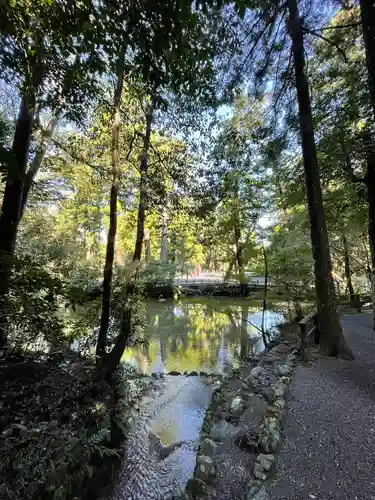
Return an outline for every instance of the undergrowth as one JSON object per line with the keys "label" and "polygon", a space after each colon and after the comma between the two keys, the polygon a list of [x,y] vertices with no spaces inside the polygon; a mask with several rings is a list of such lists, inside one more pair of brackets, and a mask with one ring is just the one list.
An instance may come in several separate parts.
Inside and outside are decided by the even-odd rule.
{"label": "undergrowth", "polygon": [[110,435],[111,413],[113,409],[113,395],[110,387],[103,383],[97,385],[94,381],[94,367],[89,363],[74,357],[61,363],[57,362],[40,363],[24,360],[0,362],[0,380],[2,387],[0,398],[0,496],[2,500],[24,499],[31,500],[44,499],[63,500],[83,498],[86,486],[97,473],[98,463],[103,468],[106,461],[118,457],[119,452],[110,445]]}

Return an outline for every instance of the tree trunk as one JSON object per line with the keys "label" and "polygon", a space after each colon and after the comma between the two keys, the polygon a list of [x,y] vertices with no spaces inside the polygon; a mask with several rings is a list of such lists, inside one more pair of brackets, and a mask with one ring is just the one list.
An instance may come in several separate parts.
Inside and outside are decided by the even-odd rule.
{"label": "tree trunk", "polygon": [[266,251],[264,247],[264,245],[262,251],[263,251],[264,267],[264,284],[263,305],[262,312],[261,329],[264,340],[266,335],[265,326],[265,314],[267,309],[267,305],[268,283],[268,260]]}
{"label": "tree trunk", "polygon": [[371,261],[371,280],[373,285],[372,289],[373,311],[373,327],[375,331],[375,256],[375,153],[372,148],[372,143],[373,139],[372,137],[367,140],[365,140],[366,144],[365,143],[367,162],[367,172],[365,177],[367,190],[368,212],[368,236]]}
{"label": "tree trunk", "polygon": [[351,305],[352,304],[354,304],[355,300],[355,295],[353,286],[351,278],[351,274],[349,250],[348,245],[347,239],[345,233],[343,233],[342,236],[343,241],[344,257],[344,265],[347,287],[349,292]]}
{"label": "tree trunk", "polygon": [[[373,0],[360,0],[361,19],[365,49],[368,74],[368,82],[374,121],[375,119],[375,5]],[[372,158],[370,161],[368,156],[368,169],[366,178],[368,201],[368,232],[371,256],[371,276],[373,295],[373,327],[375,331],[375,170],[373,144],[373,139],[371,144],[367,145],[366,151],[371,148],[370,154]]]}
{"label": "tree trunk", "polygon": [[300,131],[301,135],[307,197],[309,211],[312,249],[314,264],[315,280],[321,344],[322,353],[329,355],[337,355],[353,359],[353,355],[345,343],[336,307],[336,298],[333,279],[331,274],[332,268],[326,223],[320,180],[312,118],[310,96],[308,82],[305,70],[305,61],[303,36],[298,8],[297,0],[287,0],[289,12],[289,29],[292,40],[292,47],[294,63],[296,88],[299,111]]}
{"label": "tree trunk", "polygon": [[21,213],[24,180],[26,171],[35,109],[35,92],[31,92],[27,98],[23,97],[21,101],[19,113],[17,120],[12,149],[14,159],[14,163],[9,168],[3,198],[0,220],[0,334],[0,348],[6,347],[7,337],[6,297],[9,287],[9,281],[12,267],[17,234]]}
{"label": "tree trunk", "polygon": [[119,69],[117,77],[117,83],[114,96],[114,111],[112,129],[111,149],[112,159],[112,182],[110,196],[110,220],[107,240],[105,262],[103,277],[102,312],[96,350],[97,356],[104,356],[107,343],[107,338],[110,316],[110,305],[115,247],[115,242],[117,227],[117,207],[118,195],[121,173],[120,162],[119,139],[121,123],[121,116],[120,112],[122,95],[124,83],[124,64],[125,50],[120,54],[119,65]]}
{"label": "tree trunk", "polygon": [[120,362],[121,358],[130,338],[132,325],[133,301],[135,292],[138,269],[141,258],[144,235],[144,230],[145,212],[147,199],[148,152],[149,150],[154,106],[155,102],[153,96],[147,111],[146,120],[146,129],[144,137],[143,149],[140,158],[140,188],[138,212],[137,234],[136,238],[135,249],[133,256],[133,266],[132,275],[127,286],[126,301],[121,321],[120,333],[111,352],[105,358],[104,362],[98,375],[101,378],[106,378],[110,375]]}
{"label": "tree trunk", "polygon": [[375,119],[375,5],[373,0],[360,0],[361,18],[362,28],[365,47],[367,68],[368,70],[368,81],[374,117]]}
{"label": "tree trunk", "polygon": [[154,97],[152,97],[146,116],[146,128],[144,137],[143,148],[140,159],[140,177],[139,200],[137,224],[137,232],[135,248],[133,256],[133,261],[141,261],[142,248],[144,235],[144,230],[145,210],[147,201],[148,165],[148,154],[150,143],[154,104]]}
{"label": "tree trunk", "polygon": [[41,139],[36,149],[34,157],[26,174],[23,188],[21,208],[20,219],[22,219],[25,209],[30,191],[34,180],[41,166],[43,160],[50,140],[56,128],[58,121],[58,116],[53,116],[47,125],[46,129],[41,132]]}

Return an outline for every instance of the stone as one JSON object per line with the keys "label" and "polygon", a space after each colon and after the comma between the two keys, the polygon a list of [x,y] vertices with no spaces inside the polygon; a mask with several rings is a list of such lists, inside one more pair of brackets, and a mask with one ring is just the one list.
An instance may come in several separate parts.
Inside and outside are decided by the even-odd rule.
{"label": "stone", "polygon": [[200,371],[199,374],[201,376],[207,377],[208,375],[208,373],[204,371]]}
{"label": "stone", "polygon": [[280,343],[271,349],[272,354],[286,354],[291,352],[291,347],[283,343]]}
{"label": "stone", "polygon": [[294,353],[293,352],[289,354],[288,354],[286,358],[286,362],[293,365],[295,363],[296,359],[296,357]]}
{"label": "stone", "polygon": [[259,463],[255,463],[253,471],[253,474],[256,479],[263,480],[263,481],[267,479],[267,475],[264,470]]}
{"label": "stone", "polygon": [[200,452],[204,455],[210,457],[211,457],[215,454],[218,447],[218,444],[214,441],[211,439],[207,438],[201,443],[200,448]]}
{"label": "stone", "polygon": [[264,426],[258,439],[258,445],[261,450],[265,453],[270,454],[277,452],[281,444],[281,435],[279,431],[274,424],[270,426]]}
{"label": "stone", "polygon": [[257,393],[251,392],[246,392],[242,394],[243,399],[245,400],[249,400],[253,398],[256,394]]}
{"label": "stone", "polygon": [[292,371],[292,366],[286,363],[278,366],[277,365],[276,371],[279,376],[285,376],[289,375]]}
{"label": "stone", "polygon": [[192,372],[188,373],[188,376],[198,376],[198,372],[194,371],[190,371]]}
{"label": "stone", "polygon": [[197,465],[196,476],[200,479],[206,482],[210,482],[215,474],[215,469],[212,458],[209,457],[204,455],[199,455],[197,458]]}
{"label": "stone", "polygon": [[262,361],[263,364],[272,364],[277,362],[280,361],[280,357],[276,355],[272,354],[269,354],[264,357]]}
{"label": "stone", "polygon": [[222,442],[228,439],[234,438],[238,434],[239,430],[233,425],[224,420],[216,423],[212,426],[209,437],[216,441],[220,441]]}
{"label": "stone", "polygon": [[168,375],[175,376],[179,376],[182,374],[178,371],[172,371],[168,373]]}
{"label": "stone", "polygon": [[255,366],[251,371],[250,376],[256,378],[258,378],[262,376],[267,376],[267,373],[265,369],[260,366]]}
{"label": "stone", "polygon": [[226,420],[229,418],[229,414],[228,413],[225,409],[220,407],[215,412],[214,416],[216,420]]}
{"label": "stone", "polygon": [[242,433],[235,439],[235,443],[240,449],[249,453],[255,454],[258,453],[258,445],[254,436],[249,433]]}
{"label": "stone", "polygon": [[259,454],[256,460],[257,463],[262,467],[264,471],[269,472],[272,468],[275,461],[275,456],[272,454]]}
{"label": "stone", "polygon": [[237,396],[231,401],[230,411],[232,416],[236,418],[240,417],[243,413],[245,409],[246,406],[244,401],[241,397]]}
{"label": "stone", "polygon": [[266,488],[261,481],[256,481],[251,487],[247,495],[246,500],[269,500],[269,496],[267,493]]}
{"label": "stone", "polygon": [[289,385],[291,381],[291,377],[285,376],[281,376],[283,377],[280,377],[279,381],[283,383],[285,385]]}
{"label": "stone", "polygon": [[159,374],[155,372],[153,372],[152,374],[151,372],[151,376],[153,379],[157,379],[159,378]]}
{"label": "stone", "polygon": [[190,478],[187,484],[186,489],[187,498],[190,500],[191,499],[197,499],[201,498],[205,496],[207,492],[207,487],[205,483],[201,480],[196,478]]}
{"label": "stone", "polygon": [[284,396],[286,392],[286,388],[284,384],[280,381],[279,381],[274,385],[273,390],[274,394],[276,398],[279,398]]}
{"label": "stone", "polygon": [[269,388],[265,388],[261,390],[261,392],[263,396],[267,401],[268,403],[272,404],[275,399],[275,395],[273,389]]}
{"label": "stone", "polygon": [[[280,424],[281,424],[284,418],[285,414],[285,413],[284,409],[277,407],[275,405],[271,406],[268,406],[265,413],[267,420],[268,424],[271,425],[271,419],[275,419],[279,425]],[[278,427],[277,424],[276,427]]]}
{"label": "stone", "polygon": [[273,403],[273,405],[277,408],[284,409],[286,404],[285,399],[281,397],[277,397]]}
{"label": "stone", "polygon": [[259,389],[259,387],[272,385],[271,384],[269,374],[264,368],[260,366],[256,366],[251,370],[250,375],[246,378],[245,382],[246,382],[252,385],[255,389]]}

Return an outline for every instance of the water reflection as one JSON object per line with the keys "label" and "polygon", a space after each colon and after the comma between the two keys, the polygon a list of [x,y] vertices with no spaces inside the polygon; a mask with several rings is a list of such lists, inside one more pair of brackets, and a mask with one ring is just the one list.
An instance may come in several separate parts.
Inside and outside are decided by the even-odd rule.
{"label": "water reflection", "polygon": [[[178,302],[169,301],[163,302],[150,302],[148,306],[146,332],[145,330],[146,343],[127,349],[123,356],[123,361],[131,362],[143,373],[178,371],[194,371],[223,372],[227,366],[235,364],[238,359],[245,356],[256,355],[265,349],[264,341],[260,331],[262,320],[262,311],[251,305],[250,301],[243,299],[218,298],[199,301],[195,300],[185,300]],[[277,333],[276,325],[284,321],[284,315],[271,311],[266,311],[264,321],[265,327],[270,333],[271,337]]]}

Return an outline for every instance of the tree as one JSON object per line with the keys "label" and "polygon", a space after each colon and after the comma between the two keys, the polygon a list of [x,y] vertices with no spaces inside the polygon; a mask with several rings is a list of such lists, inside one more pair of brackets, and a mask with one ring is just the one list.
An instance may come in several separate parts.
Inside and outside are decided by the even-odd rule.
{"label": "tree", "polygon": [[112,282],[113,265],[115,250],[115,242],[117,227],[117,205],[119,186],[121,177],[119,139],[121,123],[121,118],[120,109],[121,105],[125,74],[125,53],[121,49],[117,63],[116,85],[113,102],[113,116],[111,146],[112,170],[112,182],[110,196],[110,222],[107,237],[107,242],[103,278],[102,307],[100,325],[96,350],[97,356],[104,356],[107,342],[107,333],[109,325],[110,315],[110,306]]}
{"label": "tree", "polygon": [[267,198],[266,191],[267,177],[264,166],[258,161],[259,141],[257,135],[262,126],[263,112],[261,103],[254,102],[242,96],[237,99],[233,116],[222,124],[222,128],[215,142],[212,156],[211,183],[217,203],[216,214],[220,222],[222,237],[227,244],[230,255],[226,276],[227,280],[236,268],[240,283],[242,296],[247,296],[247,282],[245,274],[245,268],[251,256],[254,252],[254,237],[257,224],[260,217],[267,206]]}
{"label": "tree", "polygon": [[297,0],[288,0],[289,18],[289,29],[292,42],[296,87],[299,110],[299,115],[306,185],[307,198],[310,218],[311,238],[315,269],[315,284],[317,295],[317,302],[319,318],[319,328],[321,333],[320,342],[322,351],[329,355],[338,355],[346,357],[352,357],[351,353],[345,344],[336,308],[336,300],[332,272],[332,268],[320,180],[313,125],[308,82],[306,74],[303,35],[302,27],[298,9]]}
{"label": "tree", "polygon": [[[325,40],[316,45],[316,66],[312,75],[312,83],[316,98],[314,109],[315,121],[320,132],[318,148],[323,178],[331,183],[339,179],[355,185],[346,187],[346,197],[350,196],[354,203],[360,203],[351,213],[351,218],[356,217],[353,212],[362,213],[357,209],[364,206],[363,200],[367,199],[367,229],[372,263],[371,270],[374,264],[375,234],[373,223],[375,202],[372,179],[374,166],[373,113],[370,94],[363,83],[367,76],[366,54],[360,28],[359,7],[339,11],[327,26],[328,33],[327,40],[340,47],[340,51],[332,52]],[[348,203],[340,202],[335,211],[339,218],[343,208],[348,212]],[[344,231],[348,224],[341,218]],[[357,193],[353,200],[352,196],[353,192]],[[337,87],[337,80],[342,84]]]}
{"label": "tree", "polygon": [[[331,262],[321,188],[313,125],[304,51],[304,35],[309,34],[317,37],[317,32],[309,26],[309,20],[319,14],[318,9],[314,10],[314,4],[310,2],[304,11],[303,20],[300,16],[297,0],[291,0],[286,2],[261,2],[249,3],[251,16],[245,16],[244,23],[248,30],[247,45],[244,51],[240,68],[241,72],[251,61],[257,72],[257,90],[265,83],[270,83],[266,78],[272,71],[276,72],[272,86],[275,99],[274,104],[276,109],[280,103],[283,91],[290,85],[293,65],[299,112],[299,122],[304,162],[307,200],[309,207],[313,253],[315,268],[317,301],[322,335],[321,349],[328,354],[335,355],[352,356],[345,344],[336,309],[335,291],[331,274]],[[264,48],[260,56],[256,50],[261,42]],[[276,119],[274,129],[280,129],[281,120]],[[326,11],[321,11],[321,17],[324,23]],[[285,23],[286,29],[282,29]]]}
{"label": "tree", "polygon": [[375,50],[374,46],[375,36],[375,8],[374,3],[370,0],[360,0],[361,19],[366,56],[366,61],[368,73],[368,82],[374,116],[375,120]]}
{"label": "tree", "polygon": [[[78,117],[88,91],[93,93],[95,86],[92,70],[100,66],[99,59],[94,56],[94,51],[87,53],[87,48],[92,32],[88,28],[93,11],[91,2],[82,2],[78,5],[74,4],[64,5],[41,1],[31,5],[28,1],[6,4],[0,23],[0,62],[5,79],[9,82],[14,80],[19,84],[20,106],[11,149],[8,156],[5,188],[0,219],[1,242],[0,293],[2,308],[0,347],[6,343],[6,328],[5,297],[7,293],[19,223],[23,210],[23,201],[26,202],[28,188],[23,193],[25,181],[27,186],[28,181],[26,175],[30,144],[37,108],[50,107],[57,112],[73,101],[75,105],[70,110],[72,116]],[[33,177],[36,164],[36,159],[30,171],[29,178]]]}
{"label": "tree", "polygon": [[[133,257],[132,271],[128,278],[126,303],[121,322],[120,333],[113,348],[104,361],[100,376],[106,376],[111,373],[120,360],[125,347],[130,338],[132,325],[132,302],[136,287],[137,271],[141,257],[144,237],[144,227],[148,192],[148,158],[155,105],[161,108],[168,106],[168,98],[169,94],[190,98],[204,96],[210,88],[213,74],[209,56],[212,51],[212,43],[205,33],[205,16],[192,11],[190,2],[185,2],[177,8],[156,10],[153,3],[144,5],[144,17],[136,28],[133,49],[129,56],[135,73],[144,80],[138,86],[144,104],[146,101],[145,122],[145,131],[143,135],[143,145],[139,163],[140,176],[136,242]],[[150,23],[155,27],[150,33],[149,27]],[[184,59],[177,57],[183,51]],[[202,44],[202,39],[206,40],[208,44]],[[136,80],[133,85],[137,86]],[[103,346],[101,341],[101,352]],[[170,34],[167,38],[166,33]]]}

